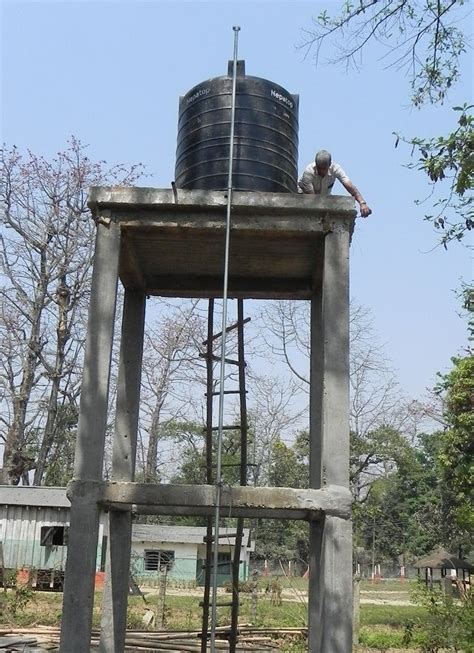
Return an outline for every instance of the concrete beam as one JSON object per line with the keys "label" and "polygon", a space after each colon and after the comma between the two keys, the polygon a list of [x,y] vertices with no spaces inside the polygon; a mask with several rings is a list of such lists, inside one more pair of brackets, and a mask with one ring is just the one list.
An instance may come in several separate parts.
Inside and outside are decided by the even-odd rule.
{"label": "concrete beam", "polygon": [[[348,519],[350,515],[352,497],[348,489],[335,486],[327,486],[321,490],[308,489],[253,487],[224,487],[222,494],[222,516],[260,517],[280,519],[299,519],[312,521],[321,519],[323,515],[337,516],[342,519]],[[68,495],[72,498],[86,495],[96,500],[102,507],[115,510],[125,509],[150,514],[184,514],[213,515],[215,508],[215,487],[208,485],[158,485],[122,482],[86,483],[72,481],[68,487]]]}
{"label": "concrete beam", "polygon": [[[179,189],[176,198],[172,189],[162,189],[146,187],[90,187],[88,204],[92,211],[110,208],[116,209],[145,208],[152,213],[154,209],[172,209],[173,216],[181,211],[188,214],[191,207],[193,211],[203,210],[207,212],[224,210],[227,204],[227,195],[226,191],[192,190]],[[327,212],[333,214],[347,213],[347,219],[354,219],[356,214],[353,198],[346,196],[321,196],[293,193],[279,193],[234,191],[232,195],[234,213],[244,212],[248,214],[264,211],[280,214],[295,214]]]}
{"label": "concrete beam", "polygon": [[[339,220],[349,228],[351,224],[352,210],[349,215],[335,211],[319,210],[313,205],[310,211],[300,211],[296,208],[291,212],[274,210],[271,206],[267,206],[258,211],[247,212],[244,207],[232,207],[232,231],[241,232],[247,237],[251,237],[255,234],[273,237],[279,232],[283,232],[286,236],[297,235],[302,232],[312,234],[321,234],[331,230],[331,220]],[[176,228],[208,231],[214,231],[217,235],[226,228],[226,219],[223,207],[218,212],[212,211],[205,211],[207,207],[186,207],[187,211],[179,211],[165,207],[159,206],[153,210],[132,206],[128,209],[120,208],[98,210],[99,215],[113,215],[113,219],[120,223],[122,228],[129,230],[137,230],[156,229],[171,230]]]}

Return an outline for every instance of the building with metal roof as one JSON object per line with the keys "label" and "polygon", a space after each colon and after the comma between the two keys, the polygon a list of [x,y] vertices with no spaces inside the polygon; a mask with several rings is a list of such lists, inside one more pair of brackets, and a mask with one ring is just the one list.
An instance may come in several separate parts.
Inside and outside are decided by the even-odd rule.
{"label": "building with metal roof", "polygon": [[[39,589],[61,589],[64,577],[70,519],[70,504],[65,488],[55,487],[13,486],[0,486],[0,541],[2,545],[4,568],[15,570],[31,570],[35,579],[40,578]],[[132,539],[131,570],[138,583],[153,584],[164,573],[172,580],[203,584],[204,578],[205,543],[206,528],[200,527],[134,523],[132,529]],[[231,579],[230,569],[235,543],[235,528],[221,529],[219,549],[219,584]],[[96,572],[104,571],[108,539],[108,514],[104,511],[101,516],[96,564]],[[241,554],[241,578],[246,580],[249,570],[250,554],[254,549],[249,529],[245,529]]]}

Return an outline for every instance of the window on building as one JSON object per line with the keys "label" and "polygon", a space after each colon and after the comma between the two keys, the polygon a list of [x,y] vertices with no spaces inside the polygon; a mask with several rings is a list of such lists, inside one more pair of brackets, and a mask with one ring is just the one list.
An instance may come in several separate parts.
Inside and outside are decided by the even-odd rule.
{"label": "window on building", "polygon": [[231,574],[231,566],[232,562],[231,557],[231,552],[218,552],[218,574]]}
{"label": "window on building", "polygon": [[170,570],[173,565],[175,558],[175,552],[171,550],[145,550],[144,555],[144,567],[145,571],[165,571]]}
{"label": "window on building", "polygon": [[41,526],[41,540],[40,542],[41,546],[63,546],[67,545],[68,527],[62,526]]}

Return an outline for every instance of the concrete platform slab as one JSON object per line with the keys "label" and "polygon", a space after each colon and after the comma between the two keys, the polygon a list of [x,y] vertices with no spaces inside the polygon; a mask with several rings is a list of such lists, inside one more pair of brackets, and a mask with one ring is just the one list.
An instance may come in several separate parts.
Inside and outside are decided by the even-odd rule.
{"label": "concrete platform slab", "polygon": [[[150,295],[181,297],[221,297],[224,260],[224,247],[227,195],[221,191],[198,191],[178,190],[176,197],[171,189],[97,187],[90,190],[89,205],[96,220],[112,220],[121,223],[120,278],[126,288],[143,290]],[[321,272],[324,236],[335,229],[353,231],[355,212],[353,198],[339,196],[321,197],[307,195],[279,193],[235,192],[233,196],[229,278],[229,296],[239,298],[308,299],[318,285]]]}

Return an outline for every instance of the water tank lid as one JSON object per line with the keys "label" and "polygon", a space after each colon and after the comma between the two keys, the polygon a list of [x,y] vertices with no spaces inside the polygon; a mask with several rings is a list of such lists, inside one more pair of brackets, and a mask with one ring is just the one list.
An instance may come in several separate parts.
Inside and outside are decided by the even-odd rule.
{"label": "water tank lid", "polygon": [[[241,77],[245,77],[245,60],[237,60],[237,71],[236,75],[238,78]],[[229,60],[228,63],[228,71],[227,76],[229,77],[233,77],[233,60]]]}

